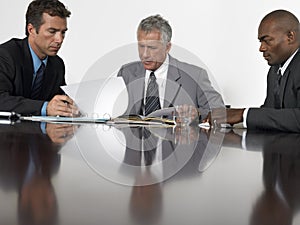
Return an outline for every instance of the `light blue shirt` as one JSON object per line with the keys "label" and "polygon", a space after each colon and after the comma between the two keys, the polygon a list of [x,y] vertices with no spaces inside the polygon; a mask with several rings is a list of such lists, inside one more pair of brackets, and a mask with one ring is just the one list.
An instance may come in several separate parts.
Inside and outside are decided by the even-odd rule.
{"label": "light blue shirt", "polygon": [[[34,71],[33,75],[33,79],[32,86],[35,79],[37,71],[41,65],[42,61],[45,65],[45,66],[47,65],[48,57],[48,56],[43,60],[41,61],[37,55],[36,54],[31,47],[29,43],[28,44],[32,58],[33,62]],[[41,109],[41,114],[42,116],[46,116],[47,115],[46,110],[48,103],[49,102],[45,101]]]}

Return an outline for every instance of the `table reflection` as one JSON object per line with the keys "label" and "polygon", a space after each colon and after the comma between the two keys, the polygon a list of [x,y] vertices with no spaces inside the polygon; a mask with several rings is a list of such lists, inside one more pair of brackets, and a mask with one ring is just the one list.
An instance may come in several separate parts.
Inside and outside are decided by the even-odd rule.
{"label": "table reflection", "polygon": [[[268,132],[248,131],[245,137],[245,146],[246,150],[255,151],[261,151],[263,158],[263,169],[262,173],[264,189],[256,200],[250,218],[250,225],[272,224],[273,225],[288,225],[293,224],[293,217],[298,213],[300,204],[300,138],[300,134],[286,133],[276,133]],[[241,146],[242,140],[242,136],[237,131],[231,131],[225,135],[225,144],[238,147]]]}
{"label": "table reflection", "polygon": [[[31,224],[29,225],[40,224],[44,225],[51,224],[56,224],[58,217],[58,206],[55,191],[51,182],[51,177],[58,172],[60,164],[60,156],[58,153],[61,147],[73,135],[70,130],[72,126],[68,125],[54,124],[46,124],[46,130],[50,131],[49,136],[43,133],[41,127],[40,123],[17,123],[13,125],[0,125],[0,141],[1,145],[0,156],[0,186],[7,191],[18,191],[18,204],[17,208],[19,224]],[[58,130],[64,133],[59,134]]]}

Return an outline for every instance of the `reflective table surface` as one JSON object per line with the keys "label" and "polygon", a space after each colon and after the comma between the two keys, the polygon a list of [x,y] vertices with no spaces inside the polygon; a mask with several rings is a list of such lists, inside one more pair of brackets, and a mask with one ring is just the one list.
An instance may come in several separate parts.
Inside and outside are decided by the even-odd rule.
{"label": "reflective table surface", "polygon": [[237,130],[202,130],[197,127],[167,127],[141,126],[137,127],[121,125],[117,126],[110,126],[98,124],[41,124],[37,122],[23,122],[12,124],[0,124],[0,224],[44,224],[85,224],[125,225],[146,224],[177,225],[187,224],[224,225],[268,225],[300,224],[299,208],[300,204],[300,134]]}

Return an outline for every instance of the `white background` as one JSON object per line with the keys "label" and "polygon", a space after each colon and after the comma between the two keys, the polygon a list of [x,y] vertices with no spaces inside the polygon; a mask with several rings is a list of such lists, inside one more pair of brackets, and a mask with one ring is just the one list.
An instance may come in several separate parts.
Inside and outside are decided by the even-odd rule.
{"label": "white background", "polygon": [[[80,82],[85,74],[96,61],[113,50],[132,43],[136,42],[136,28],[141,19],[154,14],[160,14],[169,21],[173,29],[173,43],[197,55],[207,66],[217,82],[226,104],[230,104],[234,107],[260,106],[264,101],[266,89],[266,75],[269,67],[258,50],[257,30],[260,20],[268,13],[276,9],[286,9],[292,12],[299,18],[300,14],[300,1],[290,0],[255,0],[251,1],[231,0],[212,0],[208,1],[196,0],[175,1],[171,0],[154,0],[150,1],[136,0],[129,0],[125,1],[117,0],[104,1],[96,0],[63,0],[63,2],[73,14],[68,20],[68,31],[62,48],[59,53],[65,62],[67,71],[66,75],[67,83],[71,84]],[[25,38],[25,13],[30,0],[2,0],[0,10],[1,29],[0,38],[1,43],[13,37]]]}

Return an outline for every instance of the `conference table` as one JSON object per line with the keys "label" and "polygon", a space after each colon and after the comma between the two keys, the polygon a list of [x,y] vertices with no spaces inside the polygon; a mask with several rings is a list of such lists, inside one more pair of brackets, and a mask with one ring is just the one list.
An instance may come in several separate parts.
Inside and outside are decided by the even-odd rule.
{"label": "conference table", "polygon": [[300,134],[222,128],[202,129],[197,126],[170,126],[128,125],[124,124],[112,125],[90,123],[84,124],[45,123],[21,121],[11,124],[0,124],[0,224],[28,224],[113,225],[157,224],[166,225],[219,225],[270,224],[275,225],[300,224],[299,208],[300,204]]}

